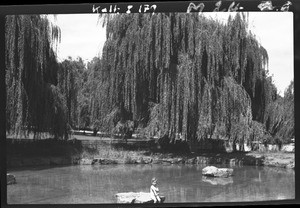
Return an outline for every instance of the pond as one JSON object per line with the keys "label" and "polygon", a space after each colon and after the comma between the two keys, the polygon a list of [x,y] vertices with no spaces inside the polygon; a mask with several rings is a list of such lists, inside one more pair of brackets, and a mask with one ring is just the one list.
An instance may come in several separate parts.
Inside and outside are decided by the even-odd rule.
{"label": "pond", "polygon": [[231,202],[291,199],[295,199],[295,171],[291,170],[279,168],[246,166],[242,167],[233,167],[234,171],[234,176],[227,178],[208,178],[202,177],[201,171],[204,166],[198,165],[163,165],[154,164],[150,165],[103,165],[97,166],[83,165],[59,167],[29,168],[21,170],[14,170],[8,171],[16,176],[17,184],[7,186],[7,204],[73,204],[116,203],[115,194],[123,192],[149,192],[151,178],[155,176],[158,180],[158,185],[161,195],[166,196],[166,203],[196,202]]}

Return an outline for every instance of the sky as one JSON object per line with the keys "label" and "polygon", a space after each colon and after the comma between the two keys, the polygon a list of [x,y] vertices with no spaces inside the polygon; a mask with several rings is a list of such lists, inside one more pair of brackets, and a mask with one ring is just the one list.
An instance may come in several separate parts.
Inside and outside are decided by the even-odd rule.
{"label": "sky", "polygon": [[[273,77],[274,83],[278,89],[278,93],[282,95],[294,77],[293,54],[293,12],[249,12],[249,28],[256,36],[261,45],[267,50],[269,57],[269,72]],[[61,30],[61,42],[58,48],[58,60],[62,61],[70,56],[75,60],[78,56],[82,57],[84,61],[90,61],[96,56],[101,56],[102,49],[106,36],[105,28],[102,28],[101,22],[98,25],[98,14],[58,14],[56,18],[55,24],[59,26]],[[204,15],[219,19],[226,22],[230,13],[226,12],[208,12]]]}
{"label": "sky", "polygon": [[56,20],[54,20],[53,16],[49,16],[52,21],[61,29],[61,41],[59,45],[57,53],[58,57],[58,61],[62,61],[70,56],[74,59],[81,57],[85,62],[91,60],[95,57],[100,57],[102,50],[106,37],[106,33],[105,28],[102,28],[101,22],[98,23],[99,14],[59,14],[56,16]]}

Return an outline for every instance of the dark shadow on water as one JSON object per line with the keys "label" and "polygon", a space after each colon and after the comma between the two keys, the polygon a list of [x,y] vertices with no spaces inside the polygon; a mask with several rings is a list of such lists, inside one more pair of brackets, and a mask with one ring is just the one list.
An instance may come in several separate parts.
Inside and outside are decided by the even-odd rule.
{"label": "dark shadow on water", "polygon": [[58,168],[69,167],[74,165],[40,165],[38,166],[33,166],[17,167],[13,167],[8,169],[7,172],[11,172],[14,171],[12,172],[27,171],[37,171],[51,169]]}
{"label": "dark shadow on water", "polygon": [[41,140],[23,139],[7,139],[7,143],[6,147],[7,153],[7,170],[18,169],[23,167],[30,168],[50,168],[57,167],[62,165],[66,166],[68,165],[72,165],[74,158],[79,158],[80,154],[82,153],[83,149],[82,141],[78,140],[63,140],[45,139]]}
{"label": "dark shadow on water", "polygon": [[7,139],[6,143],[7,155],[10,156],[15,156],[19,155],[26,156],[54,156],[71,155],[82,151],[83,146],[82,145],[82,141],[74,139],[72,140],[65,140],[43,139],[39,140],[27,139]]}

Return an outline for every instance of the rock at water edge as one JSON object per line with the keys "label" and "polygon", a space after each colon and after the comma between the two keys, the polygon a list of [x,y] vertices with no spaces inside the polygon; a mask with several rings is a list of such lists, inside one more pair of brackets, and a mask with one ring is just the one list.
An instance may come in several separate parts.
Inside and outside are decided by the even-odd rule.
{"label": "rock at water edge", "polygon": [[91,165],[93,161],[92,159],[91,159],[84,158],[80,160],[79,163],[81,165]]}
{"label": "rock at water edge", "polygon": [[295,146],[292,142],[292,144],[283,145],[281,149],[281,151],[286,152],[292,153],[295,152]]}
{"label": "rock at water edge", "polygon": [[233,172],[233,169],[229,168],[218,168],[214,166],[208,166],[202,169],[202,175],[206,176],[215,177],[227,177],[232,176]]}
{"label": "rock at water edge", "polygon": [[[154,203],[153,199],[151,199],[150,193],[144,192],[128,192],[124,193],[120,193],[116,194],[117,202],[118,203]],[[165,197],[163,196],[161,196],[162,202],[165,200]]]}
{"label": "rock at water edge", "polygon": [[7,185],[15,184],[16,183],[16,179],[14,175],[10,174],[7,174]]}

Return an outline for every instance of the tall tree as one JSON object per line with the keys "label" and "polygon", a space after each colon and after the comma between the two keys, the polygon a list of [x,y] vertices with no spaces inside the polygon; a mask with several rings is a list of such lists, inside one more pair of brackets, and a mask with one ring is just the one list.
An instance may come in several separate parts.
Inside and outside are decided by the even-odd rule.
{"label": "tall tree", "polygon": [[5,47],[7,100],[6,118],[7,126],[7,130],[19,136],[32,131],[36,135],[41,132],[47,131],[53,134],[56,138],[66,136],[66,128],[64,99],[59,92],[57,85],[57,71],[58,67],[54,47],[60,40],[60,29],[52,24],[46,16],[36,15],[8,15],[6,18],[5,39],[6,43]]}
{"label": "tall tree", "polygon": [[100,108],[105,119],[108,115],[118,115],[116,119],[143,121],[150,134],[174,138],[176,134],[182,134],[184,139],[188,141],[191,147],[196,140],[222,137],[227,137],[241,143],[250,139],[252,118],[262,123],[268,105],[276,94],[276,90],[266,74],[268,59],[267,52],[257,41],[252,33],[248,31],[248,15],[243,13],[230,16],[226,24],[207,18],[203,15],[194,13],[189,14],[175,13],[159,13],[157,14],[124,14],[111,16],[106,18],[107,38],[103,51],[100,86],[105,86],[100,89],[99,98],[103,103]]}
{"label": "tall tree", "polygon": [[59,63],[58,78],[58,87],[62,95],[65,99],[65,103],[64,103],[66,107],[68,124],[70,125],[70,128],[75,128],[79,126],[78,118],[80,117],[81,107],[83,100],[78,98],[82,98],[81,92],[83,92],[83,86],[84,78],[83,74],[85,70],[84,62],[79,58],[76,60],[74,60],[70,57],[69,57],[61,63]]}
{"label": "tall tree", "polygon": [[294,81],[291,81],[290,85],[288,87],[285,92],[283,97],[278,96],[278,98],[272,102],[267,106],[267,110],[264,119],[264,123],[268,132],[278,141],[285,143],[289,142],[290,140],[291,139],[295,137],[294,128],[295,128],[294,107]]}

